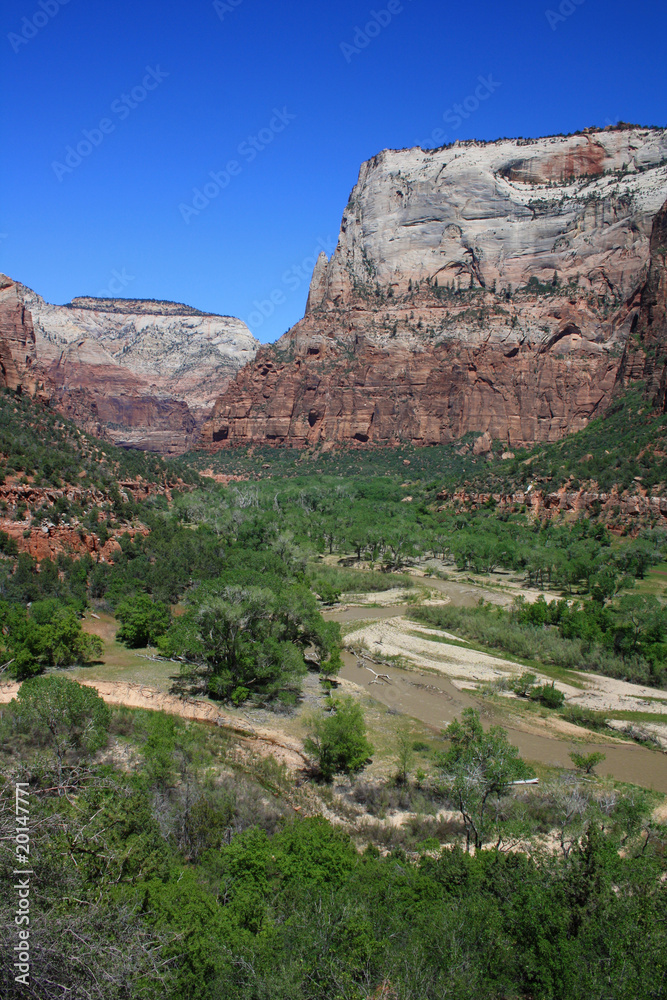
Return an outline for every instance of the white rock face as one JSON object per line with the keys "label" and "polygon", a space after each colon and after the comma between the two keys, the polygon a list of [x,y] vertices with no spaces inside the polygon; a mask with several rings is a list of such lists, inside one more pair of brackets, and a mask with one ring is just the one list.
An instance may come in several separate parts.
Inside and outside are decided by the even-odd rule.
{"label": "white rock face", "polygon": [[52,305],[28,288],[21,286],[23,301],[32,314],[36,340],[37,362],[42,370],[76,364],[82,361],[87,365],[116,365],[137,377],[158,396],[169,396],[186,402],[193,413],[200,414],[210,409],[215,399],[244,364],[255,357],[259,344],[242,321],[233,317],[204,314],[188,307],[173,303],[160,303],[137,300],[107,300],[80,298],[65,306]]}
{"label": "white rock face", "polygon": [[201,435],[210,448],[249,442],[299,445],[445,443],[471,432],[481,435],[477,448],[484,454],[493,440],[506,443],[506,452],[541,441],[554,441],[585,426],[611,400],[622,355],[641,310],[642,292],[649,269],[653,223],[667,198],[667,130],[621,125],[565,137],[459,143],[437,150],[385,150],[363,165],[343,216],[337,248],[329,261],[321,254],[314,269],[305,318],[239,373],[217,404]]}
{"label": "white rock face", "polygon": [[[351,303],[360,288],[378,286],[396,296],[404,294],[410,283],[430,281],[441,286],[505,290],[527,285],[532,277],[547,284],[557,272],[560,282],[576,281],[579,293],[594,292],[622,301],[637,288],[646,270],[652,221],[667,196],[667,129],[617,128],[570,136],[488,143],[466,142],[428,152],[418,148],[383,152],[363,164],[343,217],[338,246],[325,271],[319,260],[310,291],[309,310]],[[494,339],[493,323],[478,336]]]}

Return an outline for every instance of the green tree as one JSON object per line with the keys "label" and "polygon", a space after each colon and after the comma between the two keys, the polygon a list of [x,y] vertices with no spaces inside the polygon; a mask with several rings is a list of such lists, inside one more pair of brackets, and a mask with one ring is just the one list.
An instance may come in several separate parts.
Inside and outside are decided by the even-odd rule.
{"label": "green tree", "polygon": [[461,721],[455,720],[443,731],[443,736],[451,742],[450,750],[439,755],[438,766],[445,776],[445,782],[455,796],[466,829],[466,850],[472,845],[478,850],[488,841],[495,825],[491,807],[498,804],[512,782],[530,777],[533,772],[519,756],[519,750],[509,742],[506,731],[501,727],[493,727],[485,733],[477,710],[469,708],[464,710]]}
{"label": "green tree", "polygon": [[101,655],[103,647],[101,639],[97,636],[88,634],[83,631],[80,620],[74,608],[60,605],[56,599],[37,602],[27,611],[17,605],[1,604],[0,609],[0,621],[3,633],[0,637],[1,654],[7,665],[7,671],[14,679],[23,680],[40,673],[47,667],[63,667],[87,663]]}
{"label": "green tree", "polygon": [[409,728],[406,725],[398,730],[396,737],[396,759],[398,767],[397,779],[400,784],[406,785],[409,779],[409,775],[413,765],[415,753],[414,746],[414,740]]}
{"label": "green tree", "polygon": [[281,580],[267,580],[273,587],[234,585],[223,586],[213,595],[204,588],[192,598],[195,608],[175,621],[167,636],[160,641],[162,652],[188,657],[183,673],[203,672],[208,691],[217,697],[229,699],[238,704],[252,696],[294,703],[307,668],[304,654],[309,649],[311,661],[326,676],[335,675],[340,668],[340,627],[336,622],[324,622],[313,594],[302,584],[283,586]]}
{"label": "green tree", "polygon": [[586,774],[591,774],[597,765],[601,763],[606,759],[606,755],[600,752],[592,752],[588,754],[582,754],[574,751],[569,754],[569,756],[576,768]]}
{"label": "green tree", "polygon": [[309,721],[309,734],[304,743],[307,753],[313,757],[323,778],[329,782],[337,772],[347,774],[361,771],[374,751],[367,738],[365,720],[361,706],[350,696],[334,701],[330,714],[321,713],[312,717]]}
{"label": "green tree", "polygon": [[10,703],[10,725],[13,731],[52,752],[55,759],[58,787],[62,789],[69,764],[90,756],[106,744],[110,720],[110,710],[95,690],[61,676],[50,675],[27,679],[21,686],[15,700]]}
{"label": "green tree", "polygon": [[130,600],[123,600],[116,609],[116,618],[122,623],[117,633],[117,639],[131,648],[140,648],[157,644],[158,639],[168,631],[171,623],[171,615],[169,607],[161,601],[154,601],[148,594],[137,594]]}

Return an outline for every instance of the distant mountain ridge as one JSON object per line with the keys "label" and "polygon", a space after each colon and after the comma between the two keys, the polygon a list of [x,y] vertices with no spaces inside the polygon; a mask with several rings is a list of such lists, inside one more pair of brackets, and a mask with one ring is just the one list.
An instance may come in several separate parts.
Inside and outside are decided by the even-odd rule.
{"label": "distant mountain ridge", "polygon": [[169,300],[112,298],[93,296],[79,296],[65,304],[64,308],[77,309],[89,309],[95,311],[102,311],[136,315],[156,315],[165,316],[170,315],[210,317],[225,319],[235,319],[234,317],[206,312],[187,305]]}
{"label": "distant mountain ridge", "polygon": [[0,279],[0,345],[9,359],[0,380],[12,389],[21,386],[29,393],[39,392],[89,432],[118,444],[170,454],[181,453],[197,445],[202,424],[216,398],[246,361],[253,358],[259,345],[243,322],[232,317],[209,314],[177,303],[121,299],[78,298],[64,306],[53,305],[25,286],[3,275]]}

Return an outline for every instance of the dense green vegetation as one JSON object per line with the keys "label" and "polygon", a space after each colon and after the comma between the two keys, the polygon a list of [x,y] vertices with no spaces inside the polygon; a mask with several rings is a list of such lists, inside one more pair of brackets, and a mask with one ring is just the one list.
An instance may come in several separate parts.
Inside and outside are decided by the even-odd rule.
{"label": "dense green vegetation", "polygon": [[98,440],[82,432],[69,420],[61,416],[54,410],[28,397],[5,390],[0,390],[0,481],[9,476],[32,477],[34,485],[59,487],[66,483],[84,488],[94,486],[103,489],[120,480],[142,477],[150,482],[162,481],[166,478],[185,477],[189,482],[195,478],[185,464],[166,461],[147,452],[129,451]]}
{"label": "dense green vegetation", "polygon": [[[446,449],[332,453],[318,456],[281,449],[259,453],[235,452],[206,458],[240,474],[251,469],[253,478],[224,486],[198,479],[195,488],[175,494],[171,504],[161,495],[140,504],[123,500],[115,484],[107,484],[103,508],[78,517],[102,538],[126,530],[112,564],[85,557],[76,563],[64,556],[38,567],[26,556],[17,557],[14,539],[0,538],[0,596],[12,605],[56,598],[62,606],[58,614],[70,621],[69,607],[81,612],[88,601],[101,602],[120,618],[119,638],[131,646],[156,645],[168,656],[181,659],[186,680],[213,695],[239,703],[248,698],[294,704],[309,660],[327,675],[339,668],[337,630],[323,621],[318,605],[333,605],[343,593],[414,587],[414,578],[400,571],[417,562],[436,575],[449,565],[463,572],[512,571],[532,586],[561,590],[568,600],[555,605],[544,620],[528,620],[529,610],[503,618],[487,609],[470,615],[467,624],[450,608],[447,627],[512,655],[565,667],[581,667],[658,685],[664,684],[667,654],[661,605],[627,592],[665,557],[665,530],[646,527],[635,536],[619,540],[601,523],[583,518],[573,523],[531,521],[522,513],[499,512],[492,501],[481,509],[460,511],[437,504],[443,479],[471,466],[472,458],[456,456],[453,466],[438,467],[450,454]],[[22,631],[15,625],[5,661],[23,676],[44,667],[86,660],[96,652],[72,642],[68,655],[54,654],[36,632],[25,667],[15,654],[36,622],[24,609]],[[77,456],[87,470],[96,448],[65,423],[38,409],[39,419],[50,419],[68,435],[61,452]],[[49,517],[71,516],[71,512],[49,509]],[[138,518],[147,530],[130,532]],[[21,409],[20,429],[29,422]],[[511,474],[512,462],[501,464]]]}
{"label": "dense green vegetation", "polygon": [[620,492],[633,486],[637,477],[648,490],[667,487],[667,415],[656,412],[644,399],[641,386],[617,398],[602,416],[595,418],[582,430],[556,443],[517,453],[514,462],[503,463],[502,477],[507,486],[526,484],[532,481],[546,480],[555,489],[567,482],[572,489],[596,481],[601,491],[608,492],[615,486]]}
{"label": "dense green vegetation", "polygon": [[365,724],[361,707],[352,697],[333,701],[327,712],[312,717],[309,726],[310,733],[305,742],[305,748],[316,763],[320,774],[326,780],[331,780],[335,774],[348,774],[361,771],[373,752],[373,748],[367,738]]}
{"label": "dense green vegetation", "polygon": [[[359,777],[375,752],[359,702],[335,693],[341,631],[320,613],[346,593],[401,588],[421,593],[406,570],[417,564],[431,576],[509,571],[534,586],[562,592],[563,598],[510,607],[416,607],[419,620],[531,663],[559,669],[589,669],[654,685],[667,685],[667,619],[662,602],[635,587],[666,554],[665,533],[646,524],[635,535],[618,538],[594,520],[537,522],[487,506],[477,511],[439,509],[442,486],[512,489],[533,481],[547,483],[644,474],[646,453],[659,478],[662,418],[650,417],[632,395],[581,435],[503,463],[449,448],[305,454],[285,449],[200,456],[192,464],[249,477],[223,486],[150,456],[123,452],[88,438],[50,411],[8,394],[0,394],[0,444],[7,476],[30,475],[50,485],[73,482],[105,489],[101,510],[80,509],[62,497],[42,515],[79,524],[101,537],[122,536],[112,564],[90,555],[34,561],[0,533],[0,654],[7,675],[26,679],[15,702],[0,708],[0,878],[12,885],[13,781],[30,783],[32,851],[40,887],[31,899],[32,993],[41,1000],[221,1000],[478,1000],[587,1000],[592,996],[629,1000],[663,997],[667,980],[667,896],[665,831],[650,822],[651,796],[595,778],[600,753],[572,753],[577,772],[542,774],[538,788],[512,785],[532,774],[500,727],[485,731],[472,711],[425,745],[400,727],[388,779]],[[95,693],[53,670],[97,658],[100,642],[81,630],[81,613],[90,606],[113,611],[120,624],[118,639],[134,649],[150,645],[180,663],[184,689],[289,712],[299,700],[306,670],[317,671],[332,696],[306,720],[311,770],[294,779],[274,761],[240,751],[223,730],[186,724],[160,713],[109,710]],[[179,474],[193,489],[140,503],[124,502],[114,480],[138,476],[162,482]],[[24,996],[12,977],[12,895],[2,894],[0,994],[10,1000]],[[561,693],[527,673],[515,680],[516,694],[557,709]],[[336,826],[315,814],[341,805],[335,775],[345,776],[348,799]],[[603,722],[591,711],[565,707],[571,719],[596,729]],[[402,827],[383,819],[390,807],[412,813]],[[535,848],[535,835],[549,836],[549,849]]]}
{"label": "dense green vegetation", "polygon": [[54,561],[46,559],[38,566],[35,560],[25,554],[0,558],[0,654],[3,668],[11,678],[22,679],[41,672],[47,667],[64,667],[93,660],[101,654],[101,642],[95,637],[82,632],[80,616],[87,603],[87,578],[93,566],[91,558],[77,560],[61,555]]}
{"label": "dense green vegetation", "polygon": [[[535,795],[531,822],[555,824],[560,845],[555,852],[508,852],[490,847],[471,854],[430,841],[409,855],[398,848],[383,856],[364,836],[357,840],[319,817],[295,816],[293,802],[306,802],[281,768],[259,760],[252,770],[234,770],[232,749],[222,731],[185,724],[162,714],[107,709],[94,692],[60,678],[38,678],[26,684],[20,700],[0,710],[2,797],[13,797],[12,778],[30,782],[31,856],[40,884],[31,898],[31,988],[41,1000],[60,1000],[64,993],[97,1000],[320,1000],[391,997],[395,1000],[478,1000],[586,1000],[593,995],[633,1000],[662,997],[667,976],[667,894],[664,837],[645,823],[646,801],[600,788],[594,813],[591,783],[565,784]],[[500,730],[484,736],[471,716],[452,732],[439,758],[441,773],[466,797],[472,771],[482,768],[481,790],[490,789],[494,833],[514,835],[506,822],[506,784],[522,767]],[[14,899],[11,890],[2,894],[0,989],[4,1000],[19,1000],[25,989],[14,982],[12,964]],[[14,883],[13,810],[0,811],[0,876],[8,887]],[[129,771],[95,756],[106,745],[126,748],[134,764]],[[478,795],[464,801],[473,843],[481,802]],[[528,809],[527,791],[516,795],[516,808]],[[448,839],[465,843],[466,827]]]}

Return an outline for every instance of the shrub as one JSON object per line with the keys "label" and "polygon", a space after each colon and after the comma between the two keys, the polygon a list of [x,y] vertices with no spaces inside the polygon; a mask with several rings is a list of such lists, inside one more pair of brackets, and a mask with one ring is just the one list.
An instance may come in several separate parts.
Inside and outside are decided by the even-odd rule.
{"label": "shrub", "polygon": [[581,754],[574,751],[569,754],[569,756],[576,768],[586,774],[591,774],[597,765],[601,763],[606,759],[606,755],[600,752],[592,752],[588,754]]}
{"label": "shrub", "polygon": [[561,707],[565,700],[565,696],[563,692],[555,688],[554,682],[533,688],[529,691],[529,697],[533,700],[537,700],[546,707],[554,709]]}
{"label": "shrub", "polygon": [[321,776],[329,782],[336,773],[348,774],[361,771],[374,750],[367,738],[362,707],[350,696],[333,703],[333,713],[314,716],[309,721],[309,734],[304,744],[307,752],[314,758]]}

